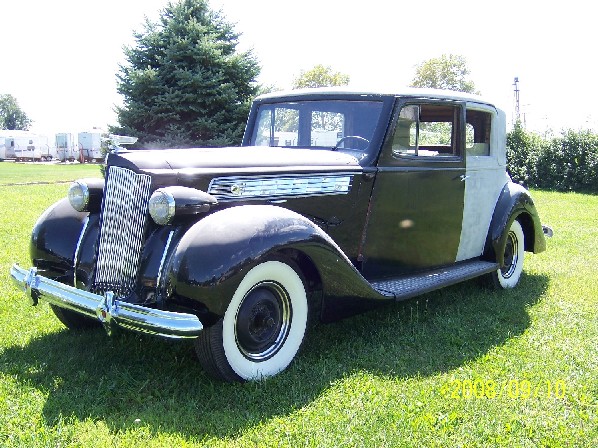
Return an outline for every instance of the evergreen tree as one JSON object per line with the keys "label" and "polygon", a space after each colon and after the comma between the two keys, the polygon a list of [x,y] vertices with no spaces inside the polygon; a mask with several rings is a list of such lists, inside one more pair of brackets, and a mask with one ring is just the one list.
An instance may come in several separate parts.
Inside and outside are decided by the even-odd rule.
{"label": "evergreen tree", "polygon": [[251,52],[240,53],[236,51],[239,36],[220,14],[211,10],[206,0],[180,0],[166,6],[157,22],[146,20],[143,32],[133,34],[137,45],[125,49],[127,64],[121,66],[118,75],[118,92],[124,96],[124,106],[117,108],[119,127],[111,128],[112,132],[140,137],[137,146],[154,147],[220,146],[240,144],[251,101],[258,91],[255,81],[260,69],[256,60]]}

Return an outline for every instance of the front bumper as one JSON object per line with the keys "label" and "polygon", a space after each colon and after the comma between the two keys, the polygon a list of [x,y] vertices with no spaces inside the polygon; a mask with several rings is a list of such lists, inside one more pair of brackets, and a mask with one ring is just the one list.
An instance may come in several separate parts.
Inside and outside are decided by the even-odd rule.
{"label": "front bumper", "polygon": [[95,317],[102,323],[109,335],[115,327],[119,327],[139,332],[152,334],[170,338],[190,338],[197,337],[203,329],[203,325],[195,315],[160,310],[120,301],[110,292],[102,296],[67,285],[47,278],[37,274],[37,268],[32,268],[28,270],[21,268],[18,264],[14,264],[10,270],[10,274],[14,282],[23,289],[30,298],[32,305],[36,305],[41,298],[52,304],[91,317]]}

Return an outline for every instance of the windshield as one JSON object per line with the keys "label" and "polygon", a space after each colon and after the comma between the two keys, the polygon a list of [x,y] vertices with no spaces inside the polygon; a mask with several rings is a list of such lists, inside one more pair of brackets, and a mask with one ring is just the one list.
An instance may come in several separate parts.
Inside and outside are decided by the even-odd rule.
{"label": "windshield", "polygon": [[347,149],[361,151],[366,151],[369,147],[382,110],[383,103],[376,101],[326,100],[328,101],[302,101],[260,105],[257,114],[257,119],[250,144],[258,146],[274,146],[314,148]]}

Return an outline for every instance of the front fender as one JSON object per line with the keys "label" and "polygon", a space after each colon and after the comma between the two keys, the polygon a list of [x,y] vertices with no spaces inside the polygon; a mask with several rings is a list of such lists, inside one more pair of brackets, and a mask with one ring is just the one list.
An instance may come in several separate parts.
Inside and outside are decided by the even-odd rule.
{"label": "front fender", "polygon": [[83,225],[89,213],[76,211],[65,198],[51,205],[38,219],[33,229],[30,244],[30,255],[33,266],[43,270],[48,278],[57,278],[72,273],[74,253],[78,243]]}
{"label": "front fender", "polygon": [[318,272],[325,297],[378,299],[382,298],[357,271],[343,252],[325,232],[302,215],[280,207],[265,205],[245,205],[226,209],[207,216],[192,226],[178,243],[166,269],[169,289],[177,295],[200,302],[214,315],[223,316],[234,293],[246,273],[260,262],[272,256],[292,252],[300,252],[308,258]]}
{"label": "front fender", "polygon": [[514,220],[518,220],[522,226],[525,238],[525,250],[535,253],[543,252],[546,248],[546,243],[540,219],[530,194],[523,186],[509,181],[504,187],[497,202],[489,230],[485,250],[485,255],[487,259],[503,264],[504,249],[506,242],[507,232]]}

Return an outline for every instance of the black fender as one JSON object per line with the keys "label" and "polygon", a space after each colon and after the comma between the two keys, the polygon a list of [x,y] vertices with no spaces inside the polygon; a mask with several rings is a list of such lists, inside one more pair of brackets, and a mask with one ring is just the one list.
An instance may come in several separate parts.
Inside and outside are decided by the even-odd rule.
{"label": "black fender", "polygon": [[72,275],[74,254],[88,213],[76,211],[70,204],[67,198],[63,198],[49,207],[38,219],[34,226],[30,242],[30,255],[33,266],[44,271],[45,276],[55,279],[68,275]]}
{"label": "black fender", "polygon": [[312,267],[302,274],[310,273],[318,279],[309,278],[320,285],[325,302],[336,303],[340,300],[348,306],[352,299],[372,300],[387,299],[372,288],[356,269],[340,248],[323,230],[303,216],[290,210],[272,205],[245,205],[225,209],[206,216],[191,227],[179,241],[166,266],[166,273],[169,293],[202,303],[214,320],[223,316],[235,291],[246,273],[254,266],[271,257],[300,254],[300,258]]}
{"label": "black fender", "polygon": [[484,258],[490,261],[497,261],[501,266],[503,263],[504,249],[506,242],[507,232],[514,220],[518,220],[523,229],[525,240],[525,250],[534,253],[543,252],[546,248],[546,242],[541,222],[535,206],[530,194],[523,186],[509,181],[505,184],[497,202],[491,222],[484,252]]}

